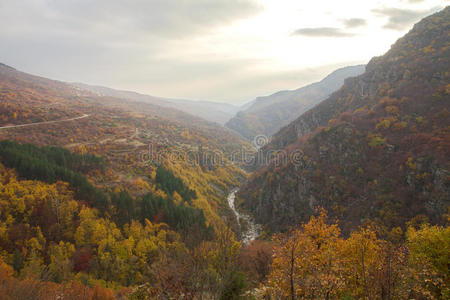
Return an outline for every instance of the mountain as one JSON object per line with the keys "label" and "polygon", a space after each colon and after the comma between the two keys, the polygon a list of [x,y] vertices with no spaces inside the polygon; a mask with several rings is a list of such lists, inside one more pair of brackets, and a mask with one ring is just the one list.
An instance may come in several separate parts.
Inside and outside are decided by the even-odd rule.
{"label": "mountain", "polygon": [[336,70],[320,81],[295,90],[280,91],[269,96],[259,97],[245,106],[231,119],[226,124],[226,126],[236,131],[246,138],[252,140],[255,136],[263,134],[263,135],[270,136],[275,133],[282,127],[288,124],[309,109],[327,97],[342,86],[346,78],[357,76],[364,72],[365,66],[363,65],[346,67]]}
{"label": "mountain", "polygon": [[284,230],[290,226],[306,221],[316,208],[322,207],[329,211],[331,217],[338,219],[345,232],[370,221],[386,229],[404,226],[412,218],[426,218],[435,223],[443,222],[450,205],[450,83],[450,7],[426,18],[416,24],[410,32],[396,42],[385,55],[373,58],[367,66],[364,74],[346,80],[344,86],[327,99],[305,113],[274,135],[272,141],[259,152],[257,161],[260,168],[241,189],[238,196],[243,205],[254,213],[257,221],[275,231]]}
{"label": "mountain", "polygon": [[83,90],[89,91],[100,96],[108,96],[118,98],[126,99],[148,103],[155,104],[164,107],[174,108],[209,121],[218,123],[222,125],[226,123],[240,108],[231,104],[207,101],[200,101],[177,99],[161,98],[129,91],[117,90],[106,87],[89,85],[81,83],[72,83],[73,86]]}

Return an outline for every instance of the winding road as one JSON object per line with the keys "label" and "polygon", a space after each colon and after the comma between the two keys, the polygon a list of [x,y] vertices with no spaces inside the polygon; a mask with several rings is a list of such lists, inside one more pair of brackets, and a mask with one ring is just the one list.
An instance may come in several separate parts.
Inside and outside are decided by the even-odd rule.
{"label": "winding road", "polygon": [[15,125],[11,125],[0,127],[0,131],[2,129],[16,128],[21,127],[33,126],[36,125],[51,124],[63,122],[72,121],[81,119],[85,118],[89,116],[88,114],[84,114],[81,116],[75,117],[66,119],[49,121],[38,122],[32,123]]}

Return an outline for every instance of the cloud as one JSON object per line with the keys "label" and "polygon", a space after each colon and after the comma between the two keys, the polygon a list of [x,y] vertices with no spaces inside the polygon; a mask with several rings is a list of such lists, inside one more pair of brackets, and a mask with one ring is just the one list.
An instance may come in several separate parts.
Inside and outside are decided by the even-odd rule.
{"label": "cloud", "polygon": [[367,24],[367,22],[365,19],[357,18],[353,18],[349,19],[346,19],[342,21],[346,27],[347,28],[352,28],[359,27],[363,26]]}
{"label": "cloud", "polygon": [[153,35],[169,35],[177,37],[193,34],[202,31],[209,30],[213,27],[228,24],[238,19],[245,18],[260,12],[261,7],[251,0],[186,0],[182,1],[174,0],[134,0],[130,1],[108,0],[66,0],[66,1],[53,1],[54,8],[64,15],[69,15],[75,14],[78,19],[83,18],[92,23],[97,23],[99,22],[129,27]]}
{"label": "cloud", "polygon": [[377,15],[383,17],[387,17],[388,21],[383,27],[388,29],[399,30],[403,30],[409,28],[413,24],[418,21],[422,18],[434,12],[436,12],[441,8],[434,8],[427,10],[416,10],[393,8],[381,8],[377,9],[373,9],[372,12]]}
{"label": "cloud", "polygon": [[132,33],[148,36],[160,36],[176,38],[189,36],[214,29],[215,27],[230,24],[236,20],[256,15],[262,11],[262,7],[253,0],[185,0],[181,1],[175,0],[98,0],[94,1],[88,0],[70,0],[58,1],[42,0],[38,1],[32,0],[2,3],[6,0],[0,0],[0,17],[9,19],[9,16],[14,16],[16,20],[21,22],[21,27],[33,27],[33,23],[43,27],[47,26],[49,31],[64,30],[88,34],[101,31],[115,31]]}
{"label": "cloud", "polygon": [[[133,81],[140,81],[142,90],[150,81],[159,82],[159,77],[172,82],[170,75],[180,81],[189,79],[197,67],[167,62],[167,57],[174,59],[190,58],[185,52],[190,50],[183,46],[219,28],[260,13],[262,9],[254,0],[131,0],[124,1],[114,0],[66,0],[62,1],[46,0],[26,0],[20,1],[0,0],[0,39],[2,43],[0,50],[0,60],[21,70],[46,77],[69,81],[81,81],[98,84],[125,85]],[[168,88],[166,92],[159,89],[157,93],[166,94],[173,90]]]}
{"label": "cloud", "polygon": [[320,27],[316,28],[302,28],[298,29],[293,32],[293,35],[300,35],[310,37],[347,37],[354,36],[354,34],[347,32],[346,32],[339,28],[327,27]]}
{"label": "cloud", "polygon": [[[17,0],[0,0],[0,61],[29,73],[66,81],[75,81],[139,91],[160,96],[209,100],[238,101],[284,88],[294,88],[312,80],[318,80],[320,76],[310,77],[307,72],[300,72],[306,68],[343,61],[368,59],[373,55],[380,55],[398,36],[398,32],[363,26],[363,21],[356,19],[364,17],[369,25],[373,21],[388,21],[369,12],[377,6],[365,5],[353,18],[341,17],[349,11],[332,0],[327,5],[315,2],[307,5],[298,1],[283,1],[283,6],[275,1],[245,0]],[[302,39],[293,38],[284,34],[296,24],[294,35],[319,38],[310,38],[307,43]],[[372,28],[382,33],[371,38]],[[329,55],[329,47],[333,47],[333,55]],[[325,14],[323,10],[328,9],[333,13]],[[301,13],[295,8],[304,9]],[[404,6],[411,9],[416,6]]]}

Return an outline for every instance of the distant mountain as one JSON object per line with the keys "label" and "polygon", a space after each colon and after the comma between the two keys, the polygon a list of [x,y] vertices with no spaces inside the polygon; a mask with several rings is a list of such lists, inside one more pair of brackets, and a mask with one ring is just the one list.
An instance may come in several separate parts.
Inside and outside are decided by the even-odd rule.
{"label": "distant mountain", "polygon": [[346,78],[357,76],[364,72],[365,66],[361,65],[341,68],[333,72],[321,81],[295,90],[280,91],[269,96],[259,97],[242,107],[241,111],[226,123],[226,126],[236,131],[249,140],[253,139],[256,135],[265,134],[263,135],[270,136],[277,132],[280,128],[288,124],[303,113],[327,97],[333,92],[337,90],[343,85]]}
{"label": "distant mountain", "polygon": [[218,123],[222,125],[226,123],[239,109],[239,107],[230,104],[207,101],[199,101],[179,99],[172,99],[152,96],[129,91],[118,90],[106,87],[89,85],[81,83],[72,83],[72,85],[78,88],[92,92],[100,96],[107,96],[126,99],[154,104],[165,107],[174,108],[209,121]]}
{"label": "distant mountain", "polygon": [[[450,43],[450,7],[422,20],[405,36],[397,41],[384,56],[373,58],[369,63],[364,74],[347,80],[341,89],[275,134],[271,142],[260,151],[258,162],[260,168],[240,190],[238,196],[247,208],[254,212],[257,221],[277,232],[307,220],[316,208],[325,207],[333,218],[337,218],[346,232],[370,220],[387,230],[403,226],[413,218],[425,218],[434,223],[444,222],[450,206]],[[284,150],[271,157],[271,152]],[[268,158],[268,165],[261,163]]]}
{"label": "distant mountain", "polygon": [[5,64],[1,63],[0,64],[0,68],[12,70],[16,70],[15,69]]}
{"label": "distant mountain", "polygon": [[255,99],[251,101],[247,102],[240,106],[239,112],[240,111],[244,111],[251,107],[257,100],[259,98]]}
{"label": "distant mountain", "polygon": [[[122,97],[115,97],[96,91],[92,92],[86,89],[81,89],[71,84],[57,80],[53,80],[19,71],[10,66],[0,63],[0,100],[2,105],[0,107],[0,125],[11,125],[28,123],[43,122],[68,118],[76,116],[80,114],[90,114],[92,111],[86,108],[95,105],[99,105],[105,108],[108,104],[108,109],[116,108],[118,106],[130,109],[140,106],[145,107],[146,112],[151,113],[152,116],[193,125],[208,126],[214,125],[205,120],[187,113],[175,108],[162,106],[157,100],[153,101],[139,101],[131,99],[125,104]],[[223,127],[215,125],[215,129]],[[100,88],[106,91],[110,89],[104,88]]]}

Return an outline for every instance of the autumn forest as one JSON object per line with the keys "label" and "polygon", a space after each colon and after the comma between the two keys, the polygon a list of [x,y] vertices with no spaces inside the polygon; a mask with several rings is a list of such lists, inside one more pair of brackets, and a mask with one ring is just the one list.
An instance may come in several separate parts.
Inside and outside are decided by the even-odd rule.
{"label": "autumn forest", "polygon": [[367,64],[338,69],[321,81],[296,90],[280,92],[259,98],[240,107],[214,103],[191,103],[187,100],[158,98],[130,92],[53,80],[23,72],[5,64],[0,64],[0,300],[43,299],[111,300],[118,299],[273,299],[450,299],[450,8],[446,7],[420,20],[384,54],[372,58]]}

